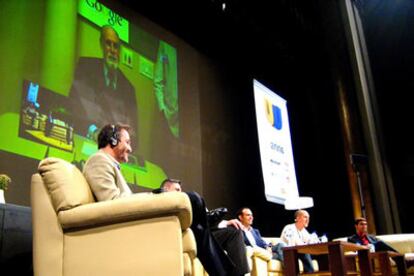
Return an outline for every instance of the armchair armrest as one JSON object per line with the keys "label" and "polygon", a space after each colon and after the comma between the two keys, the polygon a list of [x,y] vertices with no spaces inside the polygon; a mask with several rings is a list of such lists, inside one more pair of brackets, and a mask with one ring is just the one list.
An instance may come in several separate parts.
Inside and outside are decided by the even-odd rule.
{"label": "armchair armrest", "polygon": [[151,194],[153,193],[139,193],[128,197],[82,205],[68,210],[59,211],[58,215],[59,221],[64,229],[83,228],[87,228],[96,226],[105,225],[142,219],[174,215],[178,216],[181,225],[181,229],[186,229],[192,224],[192,213],[191,204],[187,195],[184,193],[172,192],[174,193]]}
{"label": "armchair armrest", "polygon": [[270,261],[272,258],[272,254],[268,251],[265,249],[258,247],[254,247],[252,252],[252,256],[257,257],[261,259],[266,261]]}

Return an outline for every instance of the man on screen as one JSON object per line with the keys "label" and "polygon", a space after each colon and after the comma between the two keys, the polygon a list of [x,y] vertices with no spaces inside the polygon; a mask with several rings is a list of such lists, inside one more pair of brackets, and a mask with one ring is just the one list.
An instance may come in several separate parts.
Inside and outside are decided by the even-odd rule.
{"label": "man on screen", "polygon": [[103,54],[103,58],[84,57],[80,57],[75,71],[74,78],[70,92],[69,97],[70,104],[69,108],[72,112],[74,128],[75,132],[93,139],[99,129],[107,122],[125,122],[135,129],[137,129],[137,112],[135,91],[129,80],[127,79],[119,68],[121,41],[116,31],[110,26],[103,26],[100,35],[100,44]]}

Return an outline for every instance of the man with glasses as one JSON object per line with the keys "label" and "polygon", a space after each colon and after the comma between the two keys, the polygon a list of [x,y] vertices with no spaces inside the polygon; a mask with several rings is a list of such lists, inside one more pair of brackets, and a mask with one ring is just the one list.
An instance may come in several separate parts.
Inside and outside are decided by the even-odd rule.
{"label": "man with glasses", "polygon": [[135,89],[120,69],[120,63],[121,41],[116,31],[109,25],[101,27],[99,43],[104,58],[86,57],[80,57],[77,64],[71,89],[69,95],[69,111],[72,115],[73,125],[75,132],[92,139],[96,138],[95,136],[101,127],[108,122],[122,122],[131,126],[138,134],[137,117],[137,106],[135,93]]}

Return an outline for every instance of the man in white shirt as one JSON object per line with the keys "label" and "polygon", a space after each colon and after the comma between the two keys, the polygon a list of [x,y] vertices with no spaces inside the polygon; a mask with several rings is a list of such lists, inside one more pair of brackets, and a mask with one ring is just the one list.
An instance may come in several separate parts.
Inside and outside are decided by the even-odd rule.
{"label": "man in white shirt", "polygon": [[[286,225],[283,229],[281,234],[281,238],[284,243],[288,246],[292,246],[301,245],[318,242],[306,229],[307,225],[308,227],[310,217],[308,212],[304,210],[297,210],[294,215],[295,219],[294,223]],[[299,258],[301,259],[303,264],[304,272],[314,272],[314,268],[313,268],[311,256],[308,254],[299,254]]]}

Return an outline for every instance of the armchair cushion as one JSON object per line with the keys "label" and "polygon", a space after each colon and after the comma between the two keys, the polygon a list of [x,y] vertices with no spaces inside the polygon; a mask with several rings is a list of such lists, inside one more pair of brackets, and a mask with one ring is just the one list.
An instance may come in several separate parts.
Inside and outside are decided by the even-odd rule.
{"label": "armchair cushion", "polygon": [[255,247],[253,248],[252,249],[252,256],[260,258],[266,261],[270,261],[272,258],[272,253],[260,247]]}
{"label": "armchair cushion", "polygon": [[41,175],[49,193],[52,201],[53,206],[56,212],[73,208],[80,205],[94,202],[94,198],[89,186],[82,174],[75,166],[61,159],[49,157],[41,161],[38,167],[38,170]]}
{"label": "armchair cushion", "polygon": [[395,249],[401,254],[412,253],[414,252],[414,234],[390,234],[386,235],[378,235],[377,238],[385,242],[391,246]]}

